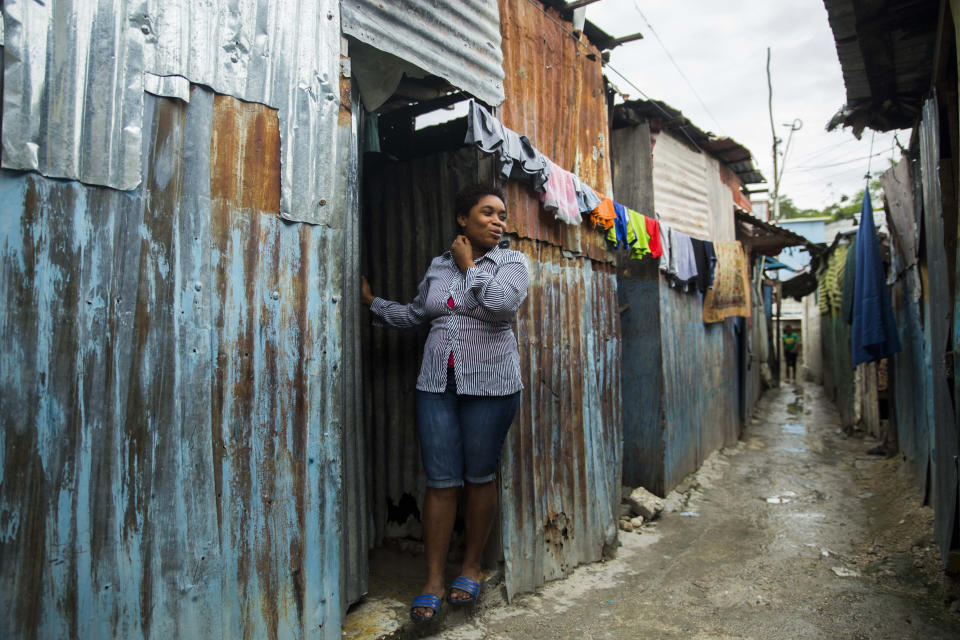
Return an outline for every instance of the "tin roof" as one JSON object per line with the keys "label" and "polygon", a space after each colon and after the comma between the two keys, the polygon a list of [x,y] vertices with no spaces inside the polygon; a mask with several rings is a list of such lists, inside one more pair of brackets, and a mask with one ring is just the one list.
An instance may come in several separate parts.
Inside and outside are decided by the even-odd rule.
{"label": "tin roof", "polygon": [[846,103],[828,124],[828,130],[841,126],[851,126],[858,137],[865,127],[881,131],[911,127],[921,111],[923,97],[930,87],[933,68],[935,35],[940,3],[927,0],[891,0],[881,3],[864,0],[823,0],[834,37],[846,89]]}
{"label": "tin roof", "polygon": [[820,249],[804,237],[790,230],[772,223],[761,220],[747,213],[736,211],[735,216],[737,224],[737,238],[749,249],[765,255],[777,255],[783,248],[797,246],[806,247],[810,253],[819,253]]}
{"label": "tin roof", "polygon": [[715,136],[698,128],[680,111],[661,101],[655,100],[636,100],[623,103],[614,107],[613,127],[635,126],[640,123],[648,120],[664,129],[678,133],[679,138],[693,147],[708,153],[718,159],[737,175],[743,185],[750,184],[765,183],[766,179],[754,166],[751,152],[745,147],[731,138]]}
{"label": "tin roof", "polygon": [[410,1],[386,2],[379,0],[343,0],[340,9],[344,33],[413,64],[434,75],[438,76],[490,105],[499,105],[504,99],[500,22],[497,0],[466,0],[423,3]]}

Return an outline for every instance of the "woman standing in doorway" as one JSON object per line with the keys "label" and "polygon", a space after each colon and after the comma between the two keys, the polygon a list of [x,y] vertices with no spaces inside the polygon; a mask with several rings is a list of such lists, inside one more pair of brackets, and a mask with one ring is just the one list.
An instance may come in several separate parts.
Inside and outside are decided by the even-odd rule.
{"label": "woman standing in doorway", "polygon": [[436,619],[444,593],[444,568],[455,518],[459,489],[465,487],[466,548],[460,577],[453,581],[447,598],[453,606],[474,603],[480,591],[481,556],[489,534],[497,502],[494,479],[502,446],[520,402],[521,382],[517,343],[510,324],[526,297],[530,274],[524,254],[498,246],[506,229],[507,212],[501,190],[487,185],[473,185],[461,191],[455,198],[454,214],[461,231],[448,250],[431,262],[412,302],[405,305],[375,297],[365,277],[362,282],[362,299],[374,315],[374,324],[396,328],[412,328],[428,322],[432,325],[425,346],[417,385],[417,422],[422,462],[428,479],[422,519],[428,580],[410,608],[413,621],[426,622]]}

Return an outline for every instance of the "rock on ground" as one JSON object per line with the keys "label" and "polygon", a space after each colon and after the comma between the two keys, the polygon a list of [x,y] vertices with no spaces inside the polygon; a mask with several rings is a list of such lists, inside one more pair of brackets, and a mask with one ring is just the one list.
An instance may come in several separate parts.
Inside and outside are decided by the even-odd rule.
{"label": "rock on ground", "polygon": [[628,502],[634,514],[642,517],[646,520],[652,520],[656,518],[664,508],[664,501],[641,486],[632,491],[628,499]]}

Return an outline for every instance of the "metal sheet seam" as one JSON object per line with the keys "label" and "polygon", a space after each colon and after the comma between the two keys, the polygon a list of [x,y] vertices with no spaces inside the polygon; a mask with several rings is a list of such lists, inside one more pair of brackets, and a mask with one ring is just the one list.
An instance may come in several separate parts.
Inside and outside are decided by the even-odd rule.
{"label": "metal sheet seam", "polygon": [[223,94],[277,108],[281,124],[281,184],[280,213],[286,219],[340,227],[341,211],[332,205],[337,172],[346,152],[338,147],[340,26],[336,0],[243,0],[200,3],[183,0],[110,0],[40,3],[29,0],[9,0],[4,3],[5,47],[4,65],[3,166],[129,191],[139,185],[143,108],[144,71],[160,76],[179,76]]}

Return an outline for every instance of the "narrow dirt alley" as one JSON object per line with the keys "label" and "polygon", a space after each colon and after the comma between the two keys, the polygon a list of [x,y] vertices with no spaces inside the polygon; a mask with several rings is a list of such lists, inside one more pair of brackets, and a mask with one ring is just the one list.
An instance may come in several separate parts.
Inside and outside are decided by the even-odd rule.
{"label": "narrow dirt alley", "polygon": [[838,431],[838,415],[817,385],[772,390],[764,396],[740,443],[715,455],[667,501],[667,512],[640,533],[623,533],[617,559],[578,569],[574,575],[507,605],[491,598],[461,624],[438,631],[436,637],[449,639],[510,638],[960,638],[956,585],[942,574],[932,532],[932,510],[920,505],[920,497],[897,460],[865,456],[871,442]]}

